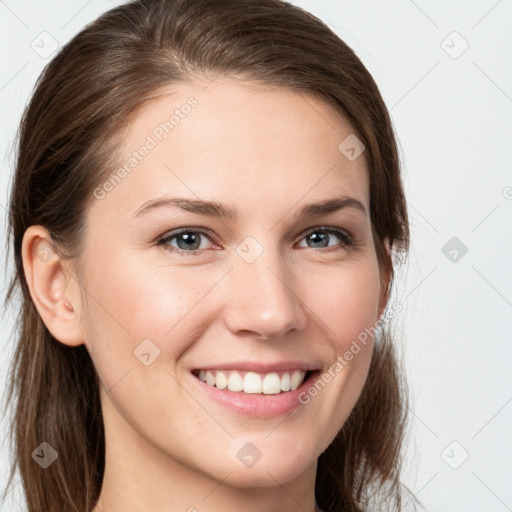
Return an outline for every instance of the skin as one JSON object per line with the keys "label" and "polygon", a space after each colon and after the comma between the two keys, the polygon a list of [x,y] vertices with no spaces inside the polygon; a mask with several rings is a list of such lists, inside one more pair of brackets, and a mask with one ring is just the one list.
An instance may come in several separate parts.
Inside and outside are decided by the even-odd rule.
{"label": "skin", "polygon": [[[106,440],[106,465],[103,488],[96,512],[153,511],[246,512],[313,510],[317,460],[341,428],[359,396],[367,376],[373,345],[372,340],[308,403],[289,414],[271,418],[249,418],[218,405],[201,392],[190,370],[209,364],[235,360],[270,361],[297,359],[312,362],[327,370],[360,333],[377,322],[386,302],[383,293],[388,277],[381,274],[372,237],[369,210],[369,180],[364,155],[350,162],[337,148],[353,130],[346,120],[321,101],[284,89],[219,78],[212,83],[175,83],[137,115],[125,136],[119,161],[121,166],[156,127],[193,95],[199,103],[128,175],[101,199],[92,198],[88,210],[85,249],[74,266],[52,252],[50,258],[37,257],[42,247],[50,250],[48,233],[41,225],[28,228],[23,241],[23,258],[30,291],[40,315],[55,338],[70,346],[86,345],[100,377]],[[134,218],[134,212],[150,199],[166,195],[216,201],[237,209],[238,220],[219,219],[188,212],[176,207],[156,208]],[[201,244],[195,255],[179,254],[157,245],[158,238],[182,227],[203,227],[213,235],[199,235]],[[351,206],[296,222],[292,216],[304,205],[340,196],[354,197],[364,205],[366,214]],[[134,350],[146,338],[159,347],[160,355],[147,367],[134,356]],[[246,237],[254,237],[264,252],[250,264],[235,251]],[[249,441],[259,449],[263,457],[249,469],[235,455]],[[338,227],[351,232],[356,244],[350,247],[334,234],[325,234],[321,226]],[[324,245],[311,242],[310,233],[324,233]],[[184,248],[183,238],[175,237],[166,247]]]}

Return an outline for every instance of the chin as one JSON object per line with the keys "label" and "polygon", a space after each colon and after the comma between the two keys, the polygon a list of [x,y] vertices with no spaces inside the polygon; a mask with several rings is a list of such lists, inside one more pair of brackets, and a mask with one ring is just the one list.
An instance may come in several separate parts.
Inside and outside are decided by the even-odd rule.
{"label": "chin", "polygon": [[230,473],[224,482],[234,487],[245,487],[249,488],[268,487],[272,487],[278,485],[282,485],[298,477],[314,465],[313,471],[316,471],[317,457],[311,457],[311,455],[299,450],[287,447],[287,455],[283,456],[269,446],[266,450],[272,453],[267,457],[262,453],[261,458],[251,465],[246,466],[235,456],[234,460],[225,460],[225,464],[220,475],[214,475],[215,478],[222,481],[226,476],[226,474]]}
{"label": "chin", "polygon": [[238,468],[229,475],[229,477],[224,482],[234,487],[249,488],[272,487],[285,484],[301,475],[308,467],[301,465],[300,466],[288,464],[284,465],[282,463],[270,464],[257,468],[255,467],[244,470]]}

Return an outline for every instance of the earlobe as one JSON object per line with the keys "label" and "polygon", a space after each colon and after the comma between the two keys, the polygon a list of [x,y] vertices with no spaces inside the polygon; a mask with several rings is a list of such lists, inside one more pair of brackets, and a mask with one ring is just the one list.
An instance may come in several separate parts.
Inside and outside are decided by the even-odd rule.
{"label": "earlobe", "polygon": [[29,226],[25,233],[22,244],[22,256],[27,284],[33,301],[38,312],[49,331],[58,341],[70,346],[77,346],[84,343],[83,331],[78,313],[80,305],[70,298],[77,295],[72,293],[75,282],[68,274],[63,261],[60,257],[53,244],[48,230],[42,226]]}

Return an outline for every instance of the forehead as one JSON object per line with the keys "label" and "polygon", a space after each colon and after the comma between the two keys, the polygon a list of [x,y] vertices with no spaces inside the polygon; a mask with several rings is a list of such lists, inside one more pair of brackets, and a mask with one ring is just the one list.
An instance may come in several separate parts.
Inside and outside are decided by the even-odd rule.
{"label": "forehead", "polygon": [[284,200],[289,207],[302,199],[306,202],[328,196],[344,194],[356,197],[368,207],[369,185],[364,153],[354,160],[348,159],[338,147],[349,137],[354,137],[353,129],[346,119],[320,99],[284,88],[264,86],[253,83],[217,78],[213,82],[179,83],[161,91],[158,98],[148,103],[132,119],[123,137],[118,166],[112,174],[121,175],[109,189],[106,201],[101,201],[103,209],[107,203],[118,203],[120,208],[135,208],[151,196],[172,193],[231,203],[241,200],[247,208],[258,208],[263,200],[275,207]]}

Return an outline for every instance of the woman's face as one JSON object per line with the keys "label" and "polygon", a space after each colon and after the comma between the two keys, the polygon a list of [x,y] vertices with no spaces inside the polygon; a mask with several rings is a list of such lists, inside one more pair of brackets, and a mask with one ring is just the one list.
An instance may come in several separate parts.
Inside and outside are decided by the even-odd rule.
{"label": "woman's face", "polygon": [[[371,358],[372,340],[362,343],[357,338],[376,323],[381,312],[383,286],[371,232],[368,173],[361,148],[355,145],[351,126],[321,101],[283,89],[261,89],[252,84],[219,79],[210,84],[180,84],[169,89],[163,97],[147,105],[130,126],[124,143],[116,175],[96,190],[87,214],[88,226],[79,280],[85,291],[84,340],[100,377],[107,442],[110,432],[133,448],[140,460],[176,467],[178,463],[220,480],[227,479],[235,486],[253,487],[286,482],[312,467],[343,425],[362,390]],[[310,395],[306,391],[330,367],[331,378]],[[311,204],[340,201],[336,208],[311,208]],[[300,385],[305,370],[317,373]],[[172,204],[178,197],[191,203]],[[281,391],[297,385],[296,391]]]}

